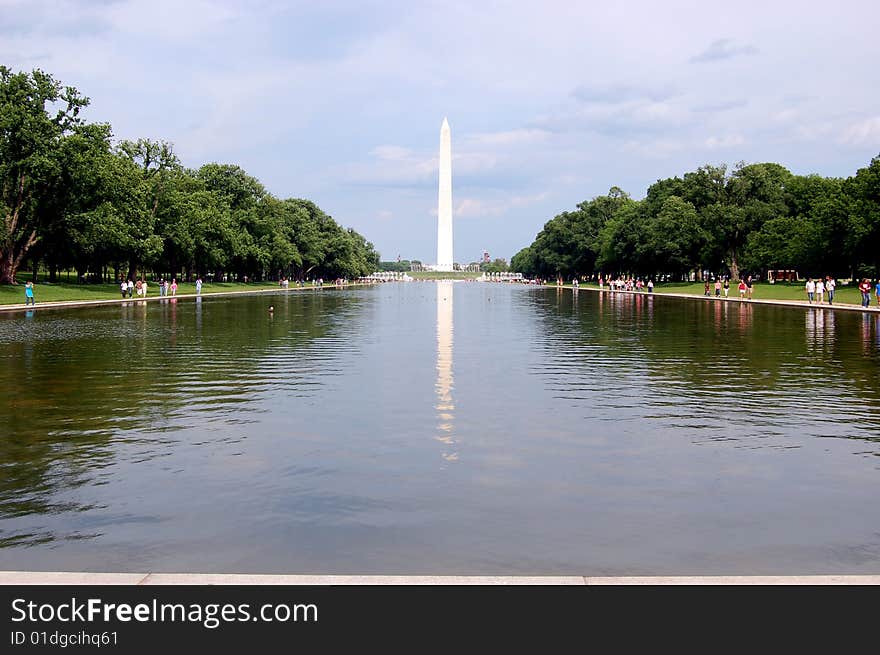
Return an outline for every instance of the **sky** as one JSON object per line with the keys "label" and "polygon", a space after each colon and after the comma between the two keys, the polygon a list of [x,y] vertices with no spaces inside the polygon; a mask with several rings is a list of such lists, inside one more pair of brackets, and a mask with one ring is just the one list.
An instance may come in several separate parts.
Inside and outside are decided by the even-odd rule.
{"label": "sky", "polygon": [[40,68],[92,99],[85,118],[111,124],[118,139],[168,140],[186,167],[212,162],[238,164],[276,196],[310,198],[341,224],[363,233],[385,258],[435,262],[439,128],[447,116],[452,130],[455,261],[476,261],[483,250],[507,259],[532,241],[545,222],[616,185],[640,199],[655,180],[679,175],[705,164],[774,161],[799,174],[849,176],[880,153],[879,3],[869,1],[803,2],[741,0],[737,3],[624,1],[460,2],[319,2],[176,0],[0,0],[0,63],[18,71]]}

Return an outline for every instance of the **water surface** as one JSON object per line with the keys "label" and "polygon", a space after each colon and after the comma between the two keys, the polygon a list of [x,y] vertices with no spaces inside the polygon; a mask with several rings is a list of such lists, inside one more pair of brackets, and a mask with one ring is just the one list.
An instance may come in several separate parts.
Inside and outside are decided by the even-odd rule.
{"label": "water surface", "polygon": [[880,317],[856,313],[618,294],[613,296],[502,284],[412,282],[365,289],[187,300],[0,315],[0,514],[0,569],[225,572],[455,574],[713,574],[880,573],[880,411]]}

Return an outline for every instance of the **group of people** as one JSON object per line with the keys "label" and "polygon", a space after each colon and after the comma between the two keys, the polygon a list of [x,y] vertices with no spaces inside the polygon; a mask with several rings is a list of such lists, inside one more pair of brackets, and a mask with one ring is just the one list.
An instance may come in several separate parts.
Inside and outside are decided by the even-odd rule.
{"label": "group of people", "polygon": [[832,306],[836,287],[836,281],[831,276],[827,276],[823,279],[821,277],[815,280],[809,277],[805,285],[808,302],[812,304],[815,300],[819,305],[823,302],[826,291],[828,296],[828,304]]}
{"label": "group of people", "polygon": [[649,279],[645,282],[640,278],[635,278],[629,277],[627,278],[619,277],[615,279],[606,280],[601,275],[598,279],[599,288],[603,290],[607,282],[610,291],[629,291],[653,293],[654,286],[653,279]]}
{"label": "group of people", "polygon": [[[139,278],[136,282],[131,279],[120,281],[120,291],[123,299],[128,298],[132,298],[135,294],[140,298],[146,298],[148,294],[148,290],[149,286],[147,280]],[[162,278],[158,284],[160,297],[169,296],[176,296],[178,285],[175,277],[169,282]],[[202,287],[202,279],[198,277],[195,283],[196,294],[200,296]]]}
{"label": "group of people", "polygon": [[[722,278],[716,278],[712,284],[708,279],[704,281],[704,296],[711,297],[712,293],[712,288],[714,288],[714,296],[719,299],[723,295],[724,298],[729,298],[730,284],[730,278],[726,276]],[[746,299],[750,300],[753,298],[754,280],[752,276],[748,276],[744,279],[740,279],[737,285],[737,289],[741,300]]]}
{"label": "group of people", "polygon": [[[646,292],[653,293],[654,283],[652,279],[645,281],[640,278],[622,277],[607,280],[600,276],[598,282],[600,290],[604,289],[607,284],[610,291]],[[711,298],[714,287],[714,296],[728,298],[731,286],[730,277],[718,277],[712,282],[707,278],[704,283],[704,296]],[[755,281],[751,275],[739,281],[737,287],[741,299],[752,300]],[[572,286],[577,286],[576,279]]]}
{"label": "group of people", "polygon": [[[279,286],[284,289],[288,289],[290,286],[290,280],[286,277],[281,277],[279,280]],[[336,278],[333,283],[338,287],[349,284],[348,278]],[[315,287],[323,287],[324,283],[324,278],[318,278],[316,279],[310,279],[311,284]],[[301,287],[305,287],[306,283],[302,278],[296,283]]]}
{"label": "group of people", "polygon": [[148,284],[146,280],[139,278],[135,283],[132,279],[126,280],[122,280],[120,283],[120,291],[123,299],[127,297],[131,299],[136,291],[137,297],[147,297],[148,289]]}

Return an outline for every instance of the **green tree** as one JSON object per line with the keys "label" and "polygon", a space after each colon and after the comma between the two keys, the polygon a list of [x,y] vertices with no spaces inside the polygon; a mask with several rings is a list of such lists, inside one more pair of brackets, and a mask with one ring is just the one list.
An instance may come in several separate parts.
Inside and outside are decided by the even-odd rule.
{"label": "green tree", "polygon": [[536,275],[536,270],[533,252],[531,247],[526,247],[517,252],[511,259],[510,269],[515,272],[518,272],[530,277]]}
{"label": "green tree", "polygon": [[646,258],[648,251],[645,241],[646,232],[645,227],[648,221],[647,208],[643,202],[633,202],[621,206],[611,219],[603,226],[599,238],[599,256],[597,262],[598,269],[606,273],[649,273],[654,263],[654,257]]}
{"label": "green tree", "polygon": [[869,166],[859,169],[856,174],[844,182],[844,190],[848,197],[851,211],[851,218],[848,226],[847,249],[851,254],[853,268],[864,275],[880,275],[880,252],[877,247],[880,242],[880,154],[871,161]]}
{"label": "green tree", "polygon": [[666,198],[657,214],[646,221],[644,228],[644,239],[640,245],[638,255],[641,263],[640,272],[646,273],[658,271],[668,272],[683,276],[686,272],[697,268],[700,263],[700,255],[707,241],[694,206],[688,201],[674,195]]}
{"label": "green tree", "polygon": [[497,258],[490,262],[485,262],[479,265],[482,272],[498,273],[501,272],[507,272],[509,268],[506,260],[502,258]]}
{"label": "green tree", "polygon": [[123,140],[117,145],[116,152],[137,167],[141,174],[143,191],[141,196],[146,203],[141,207],[138,238],[148,247],[142,252],[136,249],[132,250],[128,268],[127,277],[135,277],[139,263],[155,263],[144,259],[147,254],[154,260],[156,239],[150,238],[156,233],[156,221],[168,223],[174,213],[166,206],[175,181],[179,181],[182,169],[178,157],[174,154],[172,145],[164,141],[154,141],[146,139],[140,139],[136,141]]}
{"label": "green tree", "polygon": [[718,219],[711,226],[711,232],[714,236],[734,279],[740,278],[739,259],[750,234],[760,229],[766,221],[787,214],[785,186],[792,176],[788,170],[778,164],[768,163],[746,165],[741,162],[736,168],[728,183],[728,192],[729,204],[720,206],[713,204],[713,215]]}
{"label": "green tree", "polygon": [[[73,87],[64,87],[50,75],[39,70],[29,73],[14,73],[4,66],[0,66],[0,210],[4,218],[0,239],[0,284],[14,284],[17,271],[28,251],[39,241],[40,215],[36,209],[51,179],[58,176],[56,151],[62,138],[82,122],[78,112],[90,102]],[[48,105],[56,111],[50,115]]]}

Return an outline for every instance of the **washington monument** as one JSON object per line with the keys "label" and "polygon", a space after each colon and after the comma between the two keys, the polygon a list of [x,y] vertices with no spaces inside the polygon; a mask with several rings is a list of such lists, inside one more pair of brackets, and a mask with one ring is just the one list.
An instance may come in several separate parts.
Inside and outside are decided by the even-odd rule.
{"label": "washington monument", "polygon": [[448,121],[444,118],[440,132],[439,177],[438,222],[437,257],[436,271],[453,271],[453,236],[452,213],[452,186],[451,163],[451,139]]}

